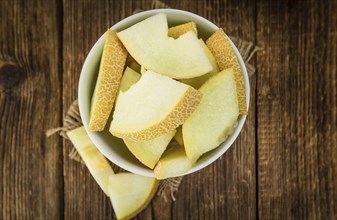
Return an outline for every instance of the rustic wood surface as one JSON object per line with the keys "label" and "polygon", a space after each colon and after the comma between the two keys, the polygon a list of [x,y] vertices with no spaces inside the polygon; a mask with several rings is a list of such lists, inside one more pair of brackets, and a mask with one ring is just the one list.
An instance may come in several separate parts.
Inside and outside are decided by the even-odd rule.
{"label": "rustic wood surface", "polygon": [[[315,1],[268,1],[258,0],[222,1],[218,0],[196,1],[181,0],[177,1],[163,1],[171,7],[190,11],[206,18],[225,29],[228,34],[257,44],[261,49],[253,60],[257,70],[251,77],[251,101],[248,119],[242,132],[232,147],[218,160],[207,168],[184,178],[176,197],[176,202],[166,202],[158,197],[135,219],[337,219],[337,22],[337,0]],[[111,205],[85,168],[67,157],[72,145],[57,136],[46,138],[44,133],[48,128],[60,126],[68,107],[77,97],[78,80],[85,57],[97,39],[111,26],[120,20],[132,14],[135,9],[151,9],[152,0],[117,1],[107,0],[98,1],[78,0],[26,0],[0,0],[0,7],[0,201],[1,219],[114,219],[114,214]]]}

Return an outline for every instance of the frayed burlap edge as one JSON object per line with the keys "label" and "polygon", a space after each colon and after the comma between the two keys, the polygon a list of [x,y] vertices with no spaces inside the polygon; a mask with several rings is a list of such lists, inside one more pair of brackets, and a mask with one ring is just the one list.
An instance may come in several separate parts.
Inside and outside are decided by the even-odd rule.
{"label": "frayed burlap edge", "polygon": [[[79,108],[78,104],[78,100],[75,100],[71,105],[63,121],[63,127],[52,128],[52,129],[47,130],[46,134],[47,138],[53,134],[57,133],[65,139],[69,139],[66,133],[69,131],[74,129],[83,125],[80,116]],[[69,154],[70,158],[82,163],[84,163],[77,151],[73,146]]]}
{"label": "frayed burlap edge", "polygon": [[[63,127],[54,128],[50,129],[46,132],[46,135],[49,136],[53,134],[58,133],[65,139],[69,139],[65,133],[83,125],[80,116],[78,104],[78,100],[75,100],[70,107],[64,119],[63,123]],[[256,70],[254,66],[251,64],[249,62],[257,51],[260,49],[253,44],[253,43],[242,40],[235,37],[229,36],[238,49],[245,63],[249,77],[253,76]],[[175,178],[171,178],[164,180],[160,181],[160,184],[158,188],[157,195],[167,201],[167,196],[170,196],[173,201],[175,201],[174,193],[177,192],[183,177],[177,177]],[[84,163],[80,156],[74,147],[70,150],[69,157],[75,160],[84,164]],[[170,8],[169,6],[162,2],[157,0],[154,0],[151,5],[151,9]],[[125,171],[112,163],[113,168],[116,173],[121,172]],[[143,11],[142,9],[136,9],[133,14]]]}

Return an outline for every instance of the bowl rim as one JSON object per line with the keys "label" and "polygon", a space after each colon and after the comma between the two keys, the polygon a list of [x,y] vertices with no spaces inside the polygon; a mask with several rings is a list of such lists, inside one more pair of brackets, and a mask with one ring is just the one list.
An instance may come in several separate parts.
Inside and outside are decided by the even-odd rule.
{"label": "bowl rim", "polygon": [[[86,87],[84,87],[85,78],[90,75],[87,70],[89,67],[91,61],[94,57],[95,53],[99,48],[99,45],[105,37],[105,32],[95,43],[89,52],[86,58],[81,71],[78,89],[78,98],[80,115],[84,126],[91,140],[101,153],[112,162],[118,166],[130,172],[145,176],[154,177],[154,173],[149,167],[147,171],[134,165],[126,164],[114,155],[112,155],[102,147],[100,141],[96,139],[95,135],[87,130],[88,122],[84,113],[84,105],[82,101],[85,97],[83,92]],[[183,176],[200,170],[211,164],[223,155],[232,145],[240,133],[246,120],[247,115],[240,115],[238,121],[237,125],[232,134],[228,137],[226,141],[213,150],[220,149],[217,153],[213,155],[205,161],[194,166],[187,172],[176,176]],[[187,11],[176,9],[154,9],[137,13],[122,20],[113,25],[110,29],[117,29],[129,22],[135,20],[140,17],[148,17],[158,13],[177,13],[181,15],[187,15],[206,24],[215,30],[220,28],[207,19],[193,13]],[[250,86],[248,73],[245,64],[241,55],[237,48],[229,37],[228,38],[230,43],[236,55],[243,73],[244,82],[246,95],[247,111],[249,110],[250,94]]]}

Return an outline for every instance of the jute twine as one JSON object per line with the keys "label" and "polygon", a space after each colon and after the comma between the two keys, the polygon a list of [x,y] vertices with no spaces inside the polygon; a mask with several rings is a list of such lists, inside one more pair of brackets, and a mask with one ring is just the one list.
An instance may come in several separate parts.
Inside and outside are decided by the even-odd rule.
{"label": "jute twine", "polygon": [[[47,136],[57,133],[65,139],[69,139],[66,134],[67,132],[83,125],[81,119],[79,111],[78,101],[76,99],[71,105],[63,121],[63,126],[55,128],[49,129],[46,133]],[[249,63],[249,62],[257,51],[260,50],[251,42],[249,42],[230,36],[231,39],[238,49],[246,65],[248,73],[250,77],[255,73],[255,67]],[[181,182],[184,177],[177,177],[166,179],[161,181],[157,191],[157,195],[167,201],[167,197],[170,196],[173,201],[175,201],[174,193],[178,191]],[[69,158],[84,164],[84,163],[80,156],[74,147],[73,147],[69,153]],[[162,2],[157,0],[154,0],[152,3],[151,9],[170,8],[169,6]],[[123,169],[113,164],[111,164],[113,168],[116,173],[121,172],[125,172]],[[142,9],[136,9],[133,14],[143,11]]]}

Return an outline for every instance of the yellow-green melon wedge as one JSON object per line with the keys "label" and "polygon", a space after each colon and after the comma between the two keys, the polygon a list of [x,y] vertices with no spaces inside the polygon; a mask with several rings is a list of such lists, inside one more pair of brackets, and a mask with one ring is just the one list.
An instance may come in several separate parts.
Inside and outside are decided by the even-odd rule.
{"label": "yellow-green melon wedge", "polygon": [[177,129],[177,131],[174,137],[174,139],[179,145],[184,146],[182,132],[182,126],[179,126]]}
{"label": "yellow-green melon wedge", "polygon": [[115,136],[127,140],[140,141],[153,139],[165,134],[175,129],[185,121],[192,113],[199,104],[201,97],[201,93],[192,87],[149,70],[142,75],[141,79],[126,92],[120,92],[115,108],[110,128],[110,132]]}
{"label": "yellow-green melon wedge", "polygon": [[233,69],[236,82],[237,94],[238,94],[239,110],[241,115],[246,115],[247,113],[246,95],[245,90],[243,75],[240,65],[233,49],[229,41],[229,39],[222,29],[220,28],[208,39],[207,39],[206,43],[208,47],[213,54],[219,66],[220,70],[223,70],[229,68]]}
{"label": "yellow-green melon wedge", "polygon": [[116,215],[117,219],[129,219],[133,217],[143,210],[146,207],[153,197],[156,191],[159,182],[154,178],[141,176],[136,174],[130,173],[119,173],[114,175],[110,175],[109,180],[109,193],[111,202]]}
{"label": "yellow-green melon wedge", "polygon": [[196,161],[197,160],[191,160],[187,158],[184,148],[178,144],[171,142],[171,143],[167,150],[157,164],[154,170],[154,173],[157,179],[164,179],[178,176],[182,175],[187,172],[192,168]]}
{"label": "yellow-green melon wedge", "polygon": [[238,101],[234,73],[232,69],[227,69],[210,78],[199,90],[203,95],[202,99],[198,107],[183,125],[183,137],[184,145],[188,158],[193,159],[198,159],[203,154],[219,146],[222,142],[226,140],[227,136],[232,133],[237,121],[239,114]]}
{"label": "yellow-green melon wedge", "polygon": [[88,129],[90,131],[100,131],[104,130],[106,124],[113,107],[120,83],[127,55],[127,51],[119,40],[115,32],[109,29],[106,33],[106,37],[97,80],[95,90],[92,98],[90,118]]}
{"label": "yellow-green melon wedge", "polygon": [[212,70],[212,66],[207,57],[196,35],[191,30],[177,39],[172,38],[168,36],[168,27],[166,14],[162,13],[158,13],[122,31],[117,33],[119,38],[132,56],[137,62],[148,70],[152,70],[160,74],[168,76],[176,79],[193,78],[207,73]]}
{"label": "yellow-green melon wedge", "polygon": [[153,169],[156,164],[159,160],[168,145],[175,134],[176,132],[177,131],[173,130],[161,136],[150,140],[140,141],[135,142],[135,141],[128,140],[124,140],[124,141],[128,148],[135,157],[141,162],[148,167],[152,169]]}
{"label": "yellow-green melon wedge", "polygon": [[197,89],[199,89],[206,81],[217,73],[220,72],[217,62],[212,53],[209,49],[205,43],[201,38],[199,41],[205,52],[213,68],[213,70],[208,73],[201,76],[189,79],[182,79],[181,82],[192,86]]}
{"label": "yellow-green melon wedge", "polygon": [[141,75],[132,69],[128,67],[127,66],[124,72],[123,77],[122,77],[120,85],[119,90],[123,92],[127,91],[128,89],[140,79]]}
{"label": "yellow-green melon wedge", "polygon": [[141,70],[141,66],[135,61],[131,63],[130,63],[129,67],[135,71],[139,73]]}
{"label": "yellow-green melon wedge", "polygon": [[182,35],[190,31],[192,31],[197,37],[198,35],[197,27],[195,22],[191,21],[191,22],[186,23],[172,27],[168,29],[168,36],[176,39],[180,37]]}
{"label": "yellow-green melon wedge", "polygon": [[129,54],[128,55],[126,59],[125,65],[129,67],[135,71],[139,73],[140,71],[140,66],[134,58]]}
{"label": "yellow-green melon wedge", "polygon": [[91,174],[104,192],[109,197],[108,186],[109,180],[109,176],[114,175],[114,173],[110,165],[107,160],[99,151],[92,142],[87,134],[87,133],[83,126],[67,132],[67,135],[71,141],[85,163]]}
{"label": "yellow-green melon wedge", "polygon": [[119,89],[116,100],[115,104],[116,103],[117,103],[118,98],[121,91],[124,92],[126,91],[134,84],[140,79],[141,75],[132,69],[128,67],[127,66],[122,77]]}
{"label": "yellow-green melon wedge", "polygon": [[144,66],[141,66],[140,71],[141,74],[145,73],[147,70]]}

